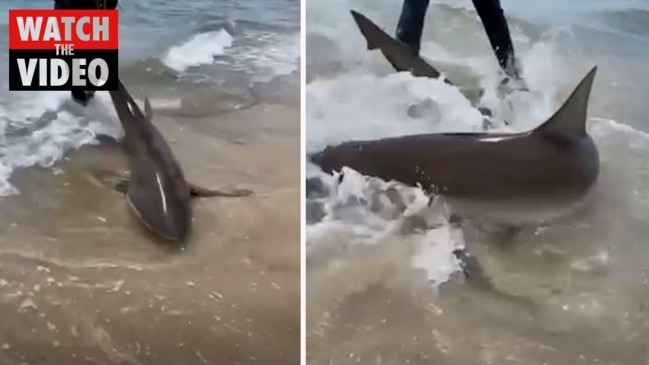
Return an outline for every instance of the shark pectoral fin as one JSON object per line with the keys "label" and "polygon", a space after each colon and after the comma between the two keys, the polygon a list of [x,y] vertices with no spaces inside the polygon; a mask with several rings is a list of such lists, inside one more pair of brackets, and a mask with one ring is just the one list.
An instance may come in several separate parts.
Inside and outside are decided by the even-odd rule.
{"label": "shark pectoral fin", "polygon": [[254,194],[253,190],[236,188],[229,190],[223,190],[211,189],[203,188],[194,184],[188,183],[190,190],[190,195],[197,198],[204,197],[245,197]]}
{"label": "shark pectoral fin", "polygon": [[129,177],[122,177],[122,179],[121,179],[114,184],[113,188],[118,192],[124,194],[126,194],[128,190],[129,181]]}
{"label": "shark pectoral fin", "polygon": [[120,193],[126,193],[128,189],[128,186],[130,178],[129,174],[125,173],[120,173],[115,171],[105,170],[96,170],[86,175],[89,179],[94,185],[102,187],[107,187],[116,191]]}

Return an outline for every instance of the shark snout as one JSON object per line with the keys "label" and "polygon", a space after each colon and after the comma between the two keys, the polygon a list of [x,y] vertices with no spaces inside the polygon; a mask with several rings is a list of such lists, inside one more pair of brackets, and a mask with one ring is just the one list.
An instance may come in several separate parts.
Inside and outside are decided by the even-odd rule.
{"label": "shark snout", "polygon": [[327,173],[331,173],[336,170],[343,166],[337,166],[338,164],[334,162],[336,157],[331,155],[329,148],[326,149],[318,152],[307,155],[307,160],[319,167],[323,172]]}
{"label": "shark snout", "polygon": [[321,150],[320,152],[308,154],[307,156],[307,160],[314,164],[320,167],[323,161],[323,153]]}

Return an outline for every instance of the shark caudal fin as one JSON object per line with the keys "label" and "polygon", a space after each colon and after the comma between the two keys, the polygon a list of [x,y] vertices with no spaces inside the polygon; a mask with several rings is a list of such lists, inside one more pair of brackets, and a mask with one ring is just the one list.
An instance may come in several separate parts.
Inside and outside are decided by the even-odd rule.
{"label": "shark caudal fin", "polygon": [[[417,55],[411,47],[388,34],[365,16],[357,11],[351,10],[352,15],[367,43],[367,48],[370,50],[380,49],[386,59],[393,67],[398,72],[406,71],[411,73],[415,77],[439,78],[441,74],[440,72]],[[445,78],[444,81],[449,84],[454,84]]]}
{"label": "shark caudal fin", "polygon": [[356,23],[367,42],[367,49],[372,50],[380,48],[381,43],[391,38],[388,34],[381,29],[374,23],[362,14],[354,10],[350,10],[351,13]]}
{"label": "shark caudal fin", "polygon": [[118,117],[123,124],[128,119],[133,117],[133,113],[129,105],[129,95],[125,87],[119,78],[117,79],[118,86],[117,90],[113,91],[109,91],[110,96],[116,110]]}
{"label": "shark caudal fin", "polygon": [[582,80],[560,108],[555,113],[555,114],[544,123],[535,129],[534,132],[557,137],[582,137],[586,136],[586,128],[588,104],[591,91],[597,69],[596,65]]}
{"label": "shark caudal fin", "polygon": [[[121,124],[124,130],[125,134],[126,145],[131,145],[144,136],[149,136],[151,132],[149,117],[149,112],[145,117],[140,108],[119,78],[118,79],[118,90],[109,92]],[[147,108],[146,101],[145,102],[145,109]],[[150,105],[147,107],[150,109]]]}
{"label": "shark caudal fin", "polygon": [[[124,99],[132,116],[138,119],[148,119],[148,115],[152,115],[147,112],[147,115],[143,114],[141,109],[132,96],[128,91],[120,79],[118,77],[118,89],[117,93]],[[145,99],[145,111],[147,107],[147,102]],[[150,108],[150,104],[148,107]]]}

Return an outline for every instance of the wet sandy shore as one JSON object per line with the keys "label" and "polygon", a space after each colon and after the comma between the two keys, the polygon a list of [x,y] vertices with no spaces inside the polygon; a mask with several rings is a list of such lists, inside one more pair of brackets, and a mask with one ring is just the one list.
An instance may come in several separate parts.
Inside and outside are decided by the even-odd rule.
{"label": "wet sandy shore", "polygon": [[299,172],[299,110],[263,104],[248,109],[216,115],[156,111],[154,122],[168,139],[189,180],[209,188],[245,187],[256,191],[253,197],[200,199],[194,202],[194,232],[183,251],[158,243],[147,235],[128,212],[123,196],[92,179],[92,171],[127,168],[118,145],[108,142],[74,151],[52,169],[31,168],[17,172],[12,180],[22,194],[4,198],[0,207],[0,309],[3,314],[0,329],[0,363],[40,365],[85,364],[299,364],[300,325],[299,266]]}

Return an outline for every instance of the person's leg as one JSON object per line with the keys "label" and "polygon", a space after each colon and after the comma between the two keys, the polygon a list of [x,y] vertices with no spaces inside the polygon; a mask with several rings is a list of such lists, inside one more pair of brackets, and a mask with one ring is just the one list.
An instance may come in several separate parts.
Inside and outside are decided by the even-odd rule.
{"label": "person's leg", "polygon": [[[71,9],[92,9],[96,8],[97,4],[94,0],[54,0],[54,10]],[[73,100],[82,105],[85,106],[95,93],[94,91],[72,90],[71,93]],[[108,8],[114,9],[117,4],[117,0],[108,0]]]}
{"label": "person's leg", "polygon": [[[118,0],[93,0],[91,1],[95,1],[96,5],[95,6],[96,9],[103,9],[112,10],[116,9],[116,8],[118,4]],[[88,1],[90,0],[85,0]]]}
{"label": "person's leg", "polygon": [[481,19],[493,50],[500,66],[507,75],[512,78],[520,79],[520,70],[516,60],[515,53],[510,33],[506,19],[499,0],[472,0],[478,14]]}
{"label": "person's leg", "polygon": [[425,18],[428,6],[430,0],[403,0],[403,5],[396,32],[396,38],[410,46],[417,55],[419,53]]}
{"label": "person's leg", "polygon": [[95,92],[93,91],[87,91],[75,89],[71,91],[71,94],[74,101],[84,106],[87,104],[90,99],[94,96]]}

